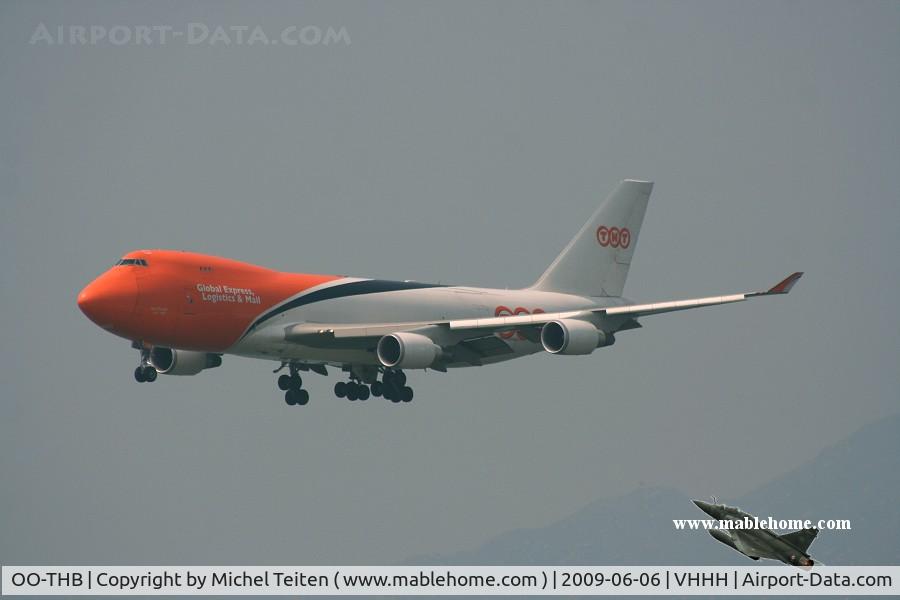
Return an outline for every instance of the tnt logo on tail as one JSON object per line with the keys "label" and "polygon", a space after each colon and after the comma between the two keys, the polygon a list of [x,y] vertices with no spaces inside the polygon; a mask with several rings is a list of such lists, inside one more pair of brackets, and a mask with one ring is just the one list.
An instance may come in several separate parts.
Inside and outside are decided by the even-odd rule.
{"label": "tnt logo on tail", "polygon": [[599,244],[604,247],[610,246],[614,248],[628,249],[631,239],[631,231],[626,227],[621,228],[617,227],[608,227],[604,225],[600,225],[596,232],[596,237]]}

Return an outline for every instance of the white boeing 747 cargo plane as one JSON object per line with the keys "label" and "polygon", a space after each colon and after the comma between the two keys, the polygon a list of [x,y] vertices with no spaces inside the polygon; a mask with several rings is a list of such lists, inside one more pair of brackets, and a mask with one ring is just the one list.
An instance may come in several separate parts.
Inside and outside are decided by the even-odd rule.
{"label": "white boeing 747 cargo plane", "polygon": [[371,394],[396,402],[409,402],[414,395],[403,370],[450,368],[487,365],[543,351],[555,355],[583,355],[614,344],[617,332],[642,327],[638,320],[651,315],[743,301],[750,298],[788,293],[802,273],[794,273],[769,290],[675,301],[635,303],[622,296],[653,183],[629,180],[621,182],[532,286],[510,290],[281,272],[237,261],[182,251],[140,250],[130,252],[80,292],[77,305],[97,325],[128,340],[140,351],[140,363],[133,374],[138,382],[153,382],[159,375],[193,375],[220,365],[224,354],[274,360],[286,371],[276,381],[288,405],[304,405],[310,399],[299,372],[327,374],[326,365],[342,369],[350,379],[334,385],[336,396],[365,401]]}

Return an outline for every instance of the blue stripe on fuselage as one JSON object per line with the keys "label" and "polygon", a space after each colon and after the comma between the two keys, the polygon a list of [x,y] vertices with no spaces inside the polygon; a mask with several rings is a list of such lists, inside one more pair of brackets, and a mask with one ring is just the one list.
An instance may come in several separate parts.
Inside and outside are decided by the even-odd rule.
{"label": "blue stripe on fuselage", "polygon": [[440,284],[384,280],[361,280],[327,287],[296,298],[267,312],[255,321],[241,338],[245,337],[266,321],[282,313],[295,308],[320,301],[345,297],[367,294],[396,291],[444,287],[448,287]]}

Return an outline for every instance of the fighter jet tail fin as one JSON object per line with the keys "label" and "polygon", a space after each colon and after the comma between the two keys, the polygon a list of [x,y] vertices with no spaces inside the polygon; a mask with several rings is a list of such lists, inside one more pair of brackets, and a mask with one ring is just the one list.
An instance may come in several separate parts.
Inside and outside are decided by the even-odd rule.
{"label": "fighter jet tail fin", "polygon": [[797,531],[779,536],[784,540],[802,552],[806,552],[809,547],[817,535],[819,530],[815,528],[810,528]]}

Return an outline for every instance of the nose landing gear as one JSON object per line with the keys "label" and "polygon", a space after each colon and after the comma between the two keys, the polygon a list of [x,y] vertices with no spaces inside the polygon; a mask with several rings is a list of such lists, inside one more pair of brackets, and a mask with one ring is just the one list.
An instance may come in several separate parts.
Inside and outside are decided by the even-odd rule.
{"label": "nose landing gear", "polygon": [[154,367],[150,363],[149,357],[150,353],[149,349],[137,346],[140,350],[140,365],[134,369],[134,378],[138,383],[149,382],[153,382],[157,379],[158,373]]}
{"label": "nose landing gear", "polygon": [[154,367],[147,365],[149,366],[138,366],[134,372],[134,377],[136,381],[140,383],[147,382],[151,382],[156,381],[158,374]]}

